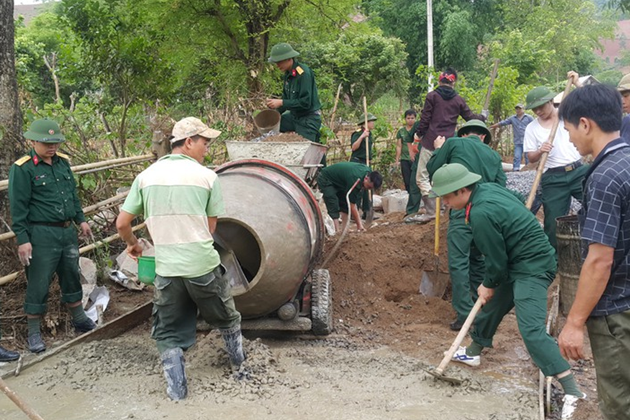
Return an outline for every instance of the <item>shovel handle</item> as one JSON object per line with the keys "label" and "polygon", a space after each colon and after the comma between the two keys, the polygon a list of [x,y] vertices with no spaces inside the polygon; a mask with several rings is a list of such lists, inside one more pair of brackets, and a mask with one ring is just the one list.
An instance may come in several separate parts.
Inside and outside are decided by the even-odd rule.
{"label": "shovel handle", "polygon": [[470,312],[467,318],[460,331],[439,365],[435,371],[438,375],[442,375],[445,369],[451,360],[452,357],[462,342],[464,338],[467,334],[478,312],[482,306],[482,301],[479,298]]}
{"label": "shovel handle", "polygon": [[434,255],[437,257],[439,254],[440,228],[440,220],[441,206],[441,202],[440,197],[437,197],[435,204],[435,228],[434,251]]}

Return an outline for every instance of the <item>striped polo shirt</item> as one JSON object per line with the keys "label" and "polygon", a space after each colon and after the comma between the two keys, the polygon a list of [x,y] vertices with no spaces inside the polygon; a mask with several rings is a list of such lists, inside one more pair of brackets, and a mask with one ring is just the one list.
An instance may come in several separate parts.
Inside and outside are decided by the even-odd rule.
{"label": "striped polo shirt", "polygon": [[143,214],[155,246],[156,264],[156,273],[163,277],[175,277],[194,278],[208,273],[219,265],[220,257],[213,245],[213,239],[209,230],[208,217],[216,217],[222,214],[224,210],[222,196],[217,174],[190,157],[180,154],[171,154],[163,157],[140,174],[134,181],[121,210],[134,215]]}

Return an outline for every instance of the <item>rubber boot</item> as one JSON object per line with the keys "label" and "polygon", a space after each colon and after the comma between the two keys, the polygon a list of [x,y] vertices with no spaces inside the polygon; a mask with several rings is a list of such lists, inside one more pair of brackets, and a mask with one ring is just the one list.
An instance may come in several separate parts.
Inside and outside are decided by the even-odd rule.
{"label": "rubber boot", "polygon": [[426,211],[425,214],[417,214],[413,216],[409,216],[404,219],[405,223],[415,223],[422,224],[427,223],[432,220],[436,217],[436,198],[430,198],[427,196],[422,196],[422,200]]}
{"label": "rubber boot", "polygon": [[242,337],[240,325],[227,329],[220,329],[225,344],[234,376],[237,379],[249,379],[249,373],[242,368],[242,364],[246,359],[246,355],[243,349],[242,342]]}
{"label": "rubber boot", "polygon": [[167,382],[167,395],[174,401],[185,399],[187,395],[187,380],[185,372],[185,362],[183,352],[181,348],[174,348],[164,351],[161,355],[161,357],[165,378]]}

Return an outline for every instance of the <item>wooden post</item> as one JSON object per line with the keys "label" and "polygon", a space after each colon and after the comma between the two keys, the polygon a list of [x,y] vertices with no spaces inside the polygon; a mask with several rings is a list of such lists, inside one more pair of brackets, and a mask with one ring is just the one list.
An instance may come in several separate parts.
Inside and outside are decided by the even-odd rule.
{"label": "wooden post", "polygon": [[152,152],[157,155],[158,159],[170,153],[170,143],[164,134],[161,130],[157,130],[153,132],[152,143]]}

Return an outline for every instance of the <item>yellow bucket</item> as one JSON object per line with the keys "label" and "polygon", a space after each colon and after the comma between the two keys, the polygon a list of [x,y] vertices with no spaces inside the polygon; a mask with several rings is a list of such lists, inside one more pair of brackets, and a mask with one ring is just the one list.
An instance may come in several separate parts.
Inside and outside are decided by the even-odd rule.
{"label": "yellow bucket", "polygon": [[142,283],[149,284],[153,284],[156,275],[155,270],[155,257],[151,256],[142,256],[138,258],[138,278]]}

